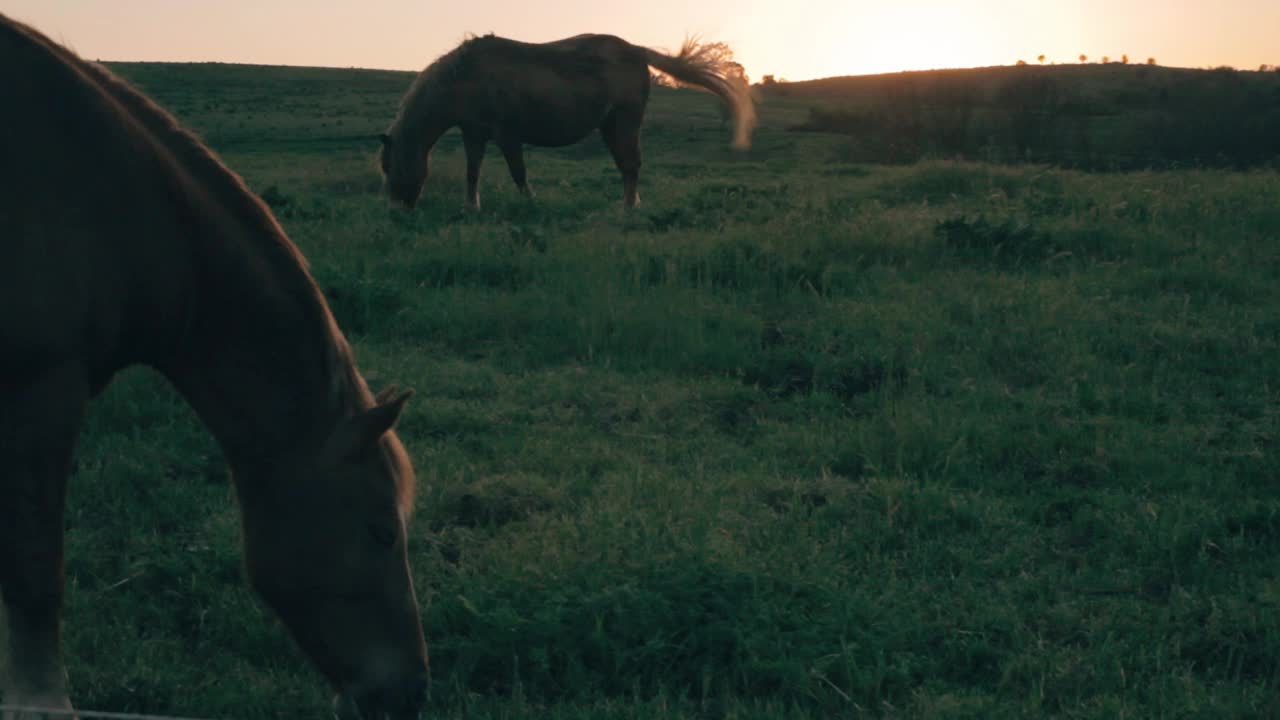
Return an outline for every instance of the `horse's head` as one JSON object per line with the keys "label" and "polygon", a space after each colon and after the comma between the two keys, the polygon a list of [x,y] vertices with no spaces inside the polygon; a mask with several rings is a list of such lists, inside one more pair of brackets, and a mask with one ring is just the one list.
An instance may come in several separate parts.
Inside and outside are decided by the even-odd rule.
{"label": "horse's head", "polygon": [[393,202],[411,208],[415,205],[420,195],[429,171],[430,146],[424,146],[419,139],[406,135],[395,136],[385,133],[380,136],[382,144],[379,155],[379,162],[389,196]]}
{"label": "horse's head", "polygon": [[411,392],[392,399],[385,392],[372,407],[341,420],[319,447],[281,459],[264,470],[265,476],[241,485],[246,564],[252,584],[339,693],[337,705],[341,720],[417,718],[425,698],[427,675],[426,651],[406,553],[406,522],[414,479],[412,466],[392,428]]}

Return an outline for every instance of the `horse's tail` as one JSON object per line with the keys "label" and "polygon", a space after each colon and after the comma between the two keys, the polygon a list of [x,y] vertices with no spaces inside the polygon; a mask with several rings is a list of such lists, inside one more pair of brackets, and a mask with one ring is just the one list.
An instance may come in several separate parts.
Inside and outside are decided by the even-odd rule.
{"label": "horse's tail", "polygon": [[719,96],[732,115],[734,130],[733,147],[746,148],[750,146],[751,134],[756,124],[756,116],[749,88],[744,78],[726,73],[725,69],[726,63],[713,55],[711,46],[702,45],[693,39],[686,39],[678,55],[672,56],[644,47],[647,62],[650,66],[682,83],[701,87]]}

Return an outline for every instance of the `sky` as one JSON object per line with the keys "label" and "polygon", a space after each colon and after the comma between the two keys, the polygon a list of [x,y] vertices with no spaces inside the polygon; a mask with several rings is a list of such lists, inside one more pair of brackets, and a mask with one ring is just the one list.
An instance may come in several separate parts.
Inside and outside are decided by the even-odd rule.
{"label": "sky", "polygon": [[920,69],[1005,65],[1046,55],[1046,62],[1075,62],[1082,52],[1092,61],[1127,54],[1134,63],[1153,57],[1164,66],[1257,68],[1261,64],[1280,64],[1280,0],[879,0],[648,0],[639,3],[620,0],[295,0],[0,0],[0,12],[31,24],[91,60],[202,61],[418,70],[462,40],[467,33],[489,33],[538,43],[585,32],[613,33],[637,44],[673,51],[688,33],[729,44],[753,81],[766,74],[791,80]]}

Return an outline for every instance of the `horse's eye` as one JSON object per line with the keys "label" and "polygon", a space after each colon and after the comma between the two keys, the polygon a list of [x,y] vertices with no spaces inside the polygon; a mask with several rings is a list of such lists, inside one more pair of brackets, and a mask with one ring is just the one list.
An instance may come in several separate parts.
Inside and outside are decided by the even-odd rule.
{"label": "horse's eye", "polygon": [[390,547],[394,544],[396,537],[396,533],[391,529],[384,526],[373,524],[367,524],[367,529],[376,542],[385,547]]}

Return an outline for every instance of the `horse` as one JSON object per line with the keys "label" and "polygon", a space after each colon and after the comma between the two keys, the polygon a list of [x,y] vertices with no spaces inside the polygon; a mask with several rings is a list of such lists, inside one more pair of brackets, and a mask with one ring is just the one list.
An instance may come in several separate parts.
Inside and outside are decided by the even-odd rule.
{"label": "horse", "polygon": [[487,142],[494,141],[503,154],[518,191],[531,198],[523,152],[523,145],[558,147],[577,143],[597,128],[622,177],[626,207],[639,204],[637,185],[641,162],[640,131],[651,86],[650,66],[684,84],[703,88],[717,95],[733,116],[733,147],[748,148],[756,117],[744,77],[725,72],[729,64],[717,58],[713,48],[688,39],[675,57],[609,35],[585,34],[547,43],[525,43],[491,35],[469,38],[425,68],[410,85],[388,130],[381,135],[380,166],[391,201],[411,208],[417,201],[428,174],[430,153],[437,140],[453,126],[461,129],[467,162],[466,205],[479,208],[479,173]]}
{"label": "horse", "polygon": [[[98,64],[85,61],[32,28],[0,14],[0,66],[5,67],[5,119],[0,128],[0,595],[0,660],[9,655],[0,690],[6,705],[71,711],[60,646],[64,575],[63,513],[74,445],[88,403],[127,365],[151,366],[175,387],[219,442],[230,469],[239,509],[248,581],[337,693],[335,705],[343,718],[416,718],[426,697],[427,655],[405,544],[415,480],[412,464],[393,427],[412,391],[372,394],[303,256],[267,208],[201,141],[135,88]],[[9,710],[7,720],[38,718],[44,713]]]}

